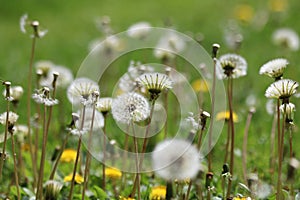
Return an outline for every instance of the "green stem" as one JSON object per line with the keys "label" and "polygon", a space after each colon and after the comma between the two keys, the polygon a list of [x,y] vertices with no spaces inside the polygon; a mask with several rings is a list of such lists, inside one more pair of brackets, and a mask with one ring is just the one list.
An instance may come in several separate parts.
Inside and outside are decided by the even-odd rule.
{"label": "green stem", "polygon": [[[27,119],[28,133],[28,137],[29,147],[32,165],[33,171],[33,184],[34,188],[36,187],[37,171],[37,164],[35,159],[32,145],[31,130],[31,96],[32,78],[32,73],[33,63],[35,52],[36,41],[36,37],[33,37],[32,42],[31,53],[29,67],[28,78],[27,83],[28,81],[27,100]],[[39,147],[34,147],[37,148]]]}
{"label": "green stem", "polygon": [[90,165],[91,161],[91,155],[90,150],[92,146],[93,127],[94,125],[95,110],[95,104],[93,105],[92,118],[91,125],[88,138],[88,144],[87,155],[85,167],[84,176],[84,183],[82,193],[82,200],[86,199],[85,198],[85,192],[88,186],[89,172]]}
{"label": "green stem", "polygon": [[[230,173],[233,178],[234,166],[234,150],[235,142],[234,138],[235,136],[234,127],[233,114],[232,95],[233,85],[233,81],[232,77],[228,77],[228,93],[229,111],[230,115],[229,116],[229,121],[231,128],[231,140],[230,157]],[[228,183],[227,198],[229,198],[231,193],[232,179],[230,178]]]}
{"label": "green stem", "polygon": [[8,131],[9,119],[9,115],[10,105],[9,101],[7,101],[6,118],[5,127],[5,131],[3,145],[1,157],[0,162],[0,180],[2,180],[2,174],[4,162],[6,158],[6,146]]}
{"label": "green stem", "polygon": [[[80,131],[79,135],[79,137],[78,141],[76,157],[74,166],[73,171],[71,183],[69,195],[68,199],[73,199],[73,192],[75,183],[75,179],[76,175],[77,167],[79,160],[80,150],[81,152],[82,135]],[[82,119],[80,129],[81,132],[83,130],[84,124],[85,114],[85,110],[86,106],[84,104],[82,112]]]}
{"label": "green stem", "polygon": [[47,137],[47,130],[46,125],[47,127],[46,115],[47,111],[47,107],[48,106],[44,105],[43,120],[43,133],[42,146],[42,150],[40,163],[40,167],[38,177],[37,188],[36,199],[42,199],[43,193],[42,185],[43,185],[44,170],[45,158],[46,151]]}
{"label": "green stem", "polygon": [[11,137],[12,151],[13,155],[14,167],[14,171],[15,181],[17,192],[17,196],[18,200],[22,199],[21,198],[20,193],[19,182],[18,173],[17,164],[17,160],[15,150],[15,145],[14,140],[13,133],[11,130],[10,134],[11,132]]}
{"label": "green stem", "polygon": [[243,170],[244,182],[247,183],[247,148],[248,138],[249,128],[251,123],[252,115],[253,117],[253,112],[250,110],[248,114],[247,120],[244,132],[243,144],[242,153],[242,162]]}
{"label": "green stem", "polygon": [[211,108],[211,118],[209,130],[208,135],[209,133],[208,146],[208,152],[209,150],[208,157],[208,171],[211,172],[212,170],[212,145],[211,147],[212,140],[213,128],[215,116],[215,97],[216,79],[216,65],[217,59],[215,58],[213,58],[213,77],[212,90],[211,103],[212,101]]}

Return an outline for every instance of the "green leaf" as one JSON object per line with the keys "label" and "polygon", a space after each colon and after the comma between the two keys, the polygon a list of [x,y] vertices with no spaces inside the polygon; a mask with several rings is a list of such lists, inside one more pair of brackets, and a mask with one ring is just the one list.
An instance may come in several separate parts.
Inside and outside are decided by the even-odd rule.
{"label": "green leaf", "polygon": [[106,199],[107,197],[107,193],[106,195],[105,191],[103,191],[100,187],[96,186],[93,186],[93,192],[98,199]]}

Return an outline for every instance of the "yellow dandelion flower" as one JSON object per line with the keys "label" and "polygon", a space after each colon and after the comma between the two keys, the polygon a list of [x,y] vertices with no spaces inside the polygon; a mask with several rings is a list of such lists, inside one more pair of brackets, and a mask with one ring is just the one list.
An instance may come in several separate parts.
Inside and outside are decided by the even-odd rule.
{"label": "yellow dandelion flower", "polygon": [[[228,111],[224,111],[217,113],[216,118],[216,120],[229,120],[230,114],[230,112]],[[233,121],[236,122],[238,121],[238,117],[236,113],[235,112],[231,113],[233,114]]]}
{"label": "yellow dandelion flower", "polygon": [[106,177],[113,179],[120,179],[122,177],[122,173],[119,169],[113,168],[105,168],[105,173]]}
{"label": "yellow dandelion flower", "polygon": [[166,196],[166,186],[156,186],[152,188],[150,195],[150,200],[165,200]]}
{"label": "yellow dandelion flower", "polygon": [[133,198],[127,197],[119,196],[119,200],[136,200]]}
{"label": "yellow dandelion flower", "polygon": [[286,10],[288,5],[288,4],[287,0],[269,0],[269,9],[274,12],[282,12]]}
{"label": "yellow dandelion flower", "polygon": [[245,4],[240,4],[242,5],[237,5],[235,8],[234,14],[236,19],[237,19],[244,22],[251,22],[253,18],[254,14],[253,8],[249,5]]}
{"label": "yellow dandelion flower", "polygon": [[[75,178],[75,182],[78,184],[80,184],[84,182],[84,178],[80,175],[76,173]],[[71,174],[69,175],[64,177],[64,182],[68,182],[72,181],[73,174]]]}
{"label": "yellow dandelion flower", "polygon": [[233,200],[251,200],[251,198],[249,197],[234,197]]}
{"label": "yellow dandelion flower", "polygon": [[208,84],[205,80],[201,79],[199,79],[195,80],[192,84],[192,88],[197,92],[207,92],[209,88],[208,89]]}
{"label": "yellow dandelion flower", "polygon": [[65,149],[62,154],[60,160],[62,162],[67,162],[67,163],[71,162],[75,162],[77,153],[77,151],[72,149]]}

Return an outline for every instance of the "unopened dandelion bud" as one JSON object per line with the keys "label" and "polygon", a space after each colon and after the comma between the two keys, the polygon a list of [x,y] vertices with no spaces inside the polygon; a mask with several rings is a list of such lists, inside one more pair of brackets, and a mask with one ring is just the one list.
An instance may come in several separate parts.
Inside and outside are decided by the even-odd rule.
{"label": "unopened dandelion bud", "polygon": [[212,172],[208,172],[206,175],[206,181],[205,185],[207,189],[210,189],[212,184],[213,177],[213,173]]}
{"label": "unopened dandelion bud", "polygon": [[71,127],[75,126],[75,124],[79,119],[80,118],[79,114],[75,113],[72,113],[72,120],[69,126]]}
{"label": "unopened dandelion bud", "polygon": [[55,88],[56,88],[56,84],[59,74],[58,72],[53,72],[53,78],[52,87]]}
{"label": "unopened dandelion bud", "polygon": [[208,112],[204,111],[203,110],[200,114],[200,117],[202,129],[204,129],[206,125],[207,119],[208,118],[210,118],[210,114]]}
{"label": "unopened dandelion bud", "polygon": [[218,49],[219,51],[220,45],[216,43],[212,45],[212,57],[215,58],[217,57]]}
{"label": "unopened dandelion bud", "polygon": [[31,26],[32,26],[34,31],[34,35],[35,37],[39,37],[38,31],[39,23],[38,21],[33,21],[31,22]]}
{"label": "unopened dandelion bud", "polygon": [[49,98],[50,89],[47,87],[43,87],[42,91],[43,91],[44,96],[47,98]]}
{"label": "unopened dandelion bud", "polygon": [[7,100],[10,99],[11,95],[10,97],[10,90],[11,82],[7,81],[6,80],[3,84],[5,85],[6,89],[6,97],[5,97]]}
{"label": "unopened dandelion bud", "polygon": [[223,166],[222,175],[224,175],[228,173],[229,173],[229,167],[227,163],[226,162]]}
{"label": "unopened dandelion bud", "polygon": [[51,162],[53,162],[57,159],[57,155],[58,156],[61,149],[60,146],[56,146],[53,153],[51,158]]}

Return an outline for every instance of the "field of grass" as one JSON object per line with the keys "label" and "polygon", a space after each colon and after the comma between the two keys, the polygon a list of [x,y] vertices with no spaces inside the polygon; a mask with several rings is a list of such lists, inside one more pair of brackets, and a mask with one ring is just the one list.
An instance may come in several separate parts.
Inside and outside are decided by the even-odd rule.
{"label": "field of grass", "polygon": [[[96,24],[105,16],[109,16],[111,20],[110,26],[115,34],[123,32],[136,22],[147,21],[154,27],[165,27],[174,29],[193,38],[202,38],[199,42],[206,51],[211,54],[212,44],[217,43],[221,46],[217,57],[227,53],[236,53],[244,57],[248,64],[247,75],[233,81],[233,110],[238,116],[238,120],[235,124],[235,161],[232,197],[237,197],[238,193],[255,198],[255,192],[243,190],[239,182],[249,186],[243,178],[241,150],[249,107],[250,100],[255,109],[249,129],[247,156],[247,173],[257,173],[260,183],[266,183],[272,190],[266,199],[275,199],[277,178],[277,166],[274,173],[270,173],[269,164],[271,156],[270,147],[273,116],[267,113],[265,91],[272,82],[271,78],[259,74],[260,67],[266,62],[275,58],[285,58],[290,62],[284,73],[284,78],[288,78],[299,82],[300,69],[297,64],[300,63],[299,50],[295,51],[276,45],[272,41],[272,35],[278,28],[290,28],[300,34],[299,20],[300,16],[299,10],[300,2],[296,0],[242,1],[235,0],[225,1],[214,0],[162,1],[129,1],[105,0],[69,1],[47,0],[42,2],[34,1],[12,1],[4,1],[0,7],[0,80],[12,82],[12,86],[21,85],[25,90],[16,112],[19,116],[18,124],[26,124],[28,120],[26,103],[29,64],[32,40],[29,33],[23,34],[20,30],[19,21],[21,16],[27,12],[30,19],[39,21],[41,27],[47,29],[48,33],[42,38],[37,38],[34,61],[47,60],[70,69],[75,77],[80,67],[90,52],[89,46],[93,40],[104,37],[103,33]],[[71,113],[76,111],[67,98],[66,89],[56,92],[60,104],[53,107],[53,114],[47,144],[44,183],[47,181],[54,163],[51,158],[56,147],[61,145],[67,133],[66,127],[71,121]],[[122,178],[116,180],[107,178],[106,190],[103,189],[102,164],[96,159],[92,159],[88,188],[90,192],[85,195],[91,199],[129,197],[135,176],[130,173],[123,173]],[[126,72],[131,60],[153,63],[161,63],[161,61],[153,56],[152,50],[145,50],[141,52],[131,52],[119,58],[111,64],[100,81],[100,97],[116,95],[118,91],[112,92],[119,78]],[[227,134],[227,122],[225,122],[222,133],[213,150],[212,169],[214,176],[212,185],[217,188],[210,193],[205,190],[205,174],[209,171],[205,170],[201,180],[198,175],[196,182],[201,182],[193,185],[189,199],[199,199],[197,184],[201,185],[205,199],[222,195],[221,173],[225,154],[225,145]],[[10,158],[4,163],[2,179],[0,183],[0,198],[18,199],[15,181],[10,178],[14,175],[14,166],[10,140],[6,146]],[[17,155],[23,150],[24,172],[19,172],[22,200],[36,195],[32,185],[33,178],[30,154],[23,146],[28,144],[27,137],[22,145],[16,147]],[[175,95],[171,93],[169,97],[168,125],[169,135],[173,137],[178,128],[180,110],[176,107],[178,103]],[[70,188],[70,182],[63,182],[64,177],[74,172],[72,163],[60,163],[55,179],[63,184],[58,199],[67,199]],[[167,184],[164,180],[147,172],[142,177],[141,185],[142,199],[148,199],[153,186]],[[298,113],[299,99],[293,96],[291,100],[295,105],[293,144],[295,158],[299,158],[300,143]],[[184,72],[190,84],[196,79],[200,78],[188,62],[178,56],[173,63],[179,72]],[[108,115],[105,129],[110,140],[115,140],[122,147],[125,137],[115,125],[112,115]],[[239,50],[234,50],[226,44],[225,35],[230,27],[243,36]],[[288,131],[285,138],[285,158],[283,162],[283,186],[288,192],[291,184],[284,181],[289,173]],[[181,200],[187,191],[188,184],[179,183],[173,197]],[[85,160],[88,155],[84,146],[82,150],[82,157],[77,168],[80,174],[84,175]],[[151,152],[162,138],[163,131],[150,140],[147,151]],[[296,168],[293,185],[293,197],[300,189],[300,175]],[[66,148],[77,150],[78,137],[70,136]],[[210,93],[204,93],[204,110],[211,112]],[[82,184],[75,184],[73,199],[81,199]],[[4,97],[0,101],[1,113],[5,113],[7,102]],[[39,124],[40,130],[38,157],[41,157],[42,124]],[[36,104],[32,100],[31,115],[38,111]],[[227,98],[217,99],[216,104],[227,102]],[[0,132],[5,132],[5,124],[0,127]],[[120,165],[123,160],[119,156],[116,162]],[[207,156],[203,164],[207,167]],[[197,114],[199,110],[190,110]],[[139,140],[140,149],[143,141]],[[228,82],[224,80],[225,87]],[[36,79],[34,75],[33,84]]]}

